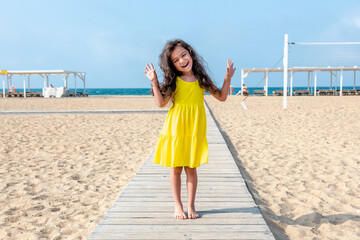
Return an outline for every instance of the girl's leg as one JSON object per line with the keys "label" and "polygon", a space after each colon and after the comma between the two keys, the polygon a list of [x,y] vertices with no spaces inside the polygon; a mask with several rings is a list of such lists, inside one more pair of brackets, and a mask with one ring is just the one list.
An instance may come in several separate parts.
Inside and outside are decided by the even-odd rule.
{"label": "girl's leg", "polygon": [[176,168],[171,168],[170,178],[170,182],[174,199],[175,207],[174,217],[177,219],[186,219],[187,217],[185,213],[184,214],[183,206],[181,200],[181,179],[182,167],[174,167]]}
{"label": "girl's leg", "polygon": [[198,180],[197,175],[197,169],[195,168],[185,167],[185,171],[187,176],[187,181],[188,201],[188,218],[190,219],[194,219],[199,218],[199,216],[195,209],[195,198],[197,187]]}

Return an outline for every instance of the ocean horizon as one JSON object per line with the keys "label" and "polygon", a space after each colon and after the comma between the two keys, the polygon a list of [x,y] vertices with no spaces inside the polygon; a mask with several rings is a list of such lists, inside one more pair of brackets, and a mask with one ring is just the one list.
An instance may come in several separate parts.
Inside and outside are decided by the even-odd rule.
{"label": "ocean horizon", "polygon": [[[151,95],[150,93],[151,89],[149,88],[86,88],[86,93],[89,95]],[[257,90],[263,90],[263,88],[259,87],[248,87],[249,95],[254,95],[254,91]],[[273,91],[278,90],[282,90],[282,87],[269,87],[268,89],[269,95],[272,95]],[[234,87],[234,92],[230,95],[234,95],[236,94],[242,89],[238,87]],[[42,92],[42,88],[31,88],[30,91],[35,92]],[[293,90],[307,90],[308,88],[306,87],[293,87]],[[319,89],[330,89],[330,87],[328,86],[320,86],[316,88]],[[354,89],[354,87],[352,86],[343,86],[343,90],[350,89]],[[82,88],[77,88],[76,92],[83,92],[85,90]],[[72,92],[75,92],[75,88],[72,88],[68,89]],[[313,88],[309,88],[310,94],[313,93]],[[331,88],[334,90],[336,89],[340,89],[339,86],[337,88],[333,87]],[[22,89],[16,89],[20,92],[23,92]],[[356,87],[356,89],[360,89],[359,87]],[[205,93],[208,94],[210,93]]]}

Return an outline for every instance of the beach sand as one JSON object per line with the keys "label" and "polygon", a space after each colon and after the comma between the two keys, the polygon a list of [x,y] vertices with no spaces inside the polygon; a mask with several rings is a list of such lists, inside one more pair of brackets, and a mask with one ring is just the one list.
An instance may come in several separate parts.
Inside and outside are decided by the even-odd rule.
{"label": "beach sand", "polygon": [[47,98],[49,99],[41,98],[9,98],[1,99],[0,111],[21,110],[101,110],[144,109],[159,109],[156,104],[152,96],[114,96],[108,95],[104,96],[99,96],[68,98]]}
{"label": "beach sand", "polygon": [[[288,109],[282,110],[282,97],[249,97],[246,101],[249,110],[244,111],[240,104],[242,97],[230,96],[226,102],[219,102],[210,96],[206,96],[206,100],[215,116],[231,151],[239,166],[249,188],[277,239],[360,239],[360,147],[360,100],[360,96],[328,97],[288,97]],[[1,126],[0,153],[0,239],[86,239],[129,181],[153,150],[167,113],[135,113],[131,114],[82,114],[0,115]],[[0,110],[63,110],[158,109],[152,97],[138,97],[124,96],[118,97],[103,96],[99,97],[51,99],[1,99]]]}
{"label": "beach sand", "polygon": [[360,96],[326,97],[320,96],[288,97],[288,106],[286,110],[282,109],[283,97],[250,97],[245,100],[248,110],[246,111],[240,106],[243,96],[230,96],[226,102],[219,102],[210,96],[206,96],[206,100],[216,119],[232,153],[238,164],[249,188],[277,239],[360,239],[360,117]]}
{"label": "beach sand", "polygon": [[[72,114],[12,115],[0,115],[0,239],[86,239],[109,208],[115,201],[122,190],[149,156],[153,150],[167,113],[134,113],[132,114]],[[17,109],[37,110],[56,109],[144,109],[157,108],[152,97],[123,97],[111,98],[55,99],[12,99],[0,100],[0,106],[8,110]]]}

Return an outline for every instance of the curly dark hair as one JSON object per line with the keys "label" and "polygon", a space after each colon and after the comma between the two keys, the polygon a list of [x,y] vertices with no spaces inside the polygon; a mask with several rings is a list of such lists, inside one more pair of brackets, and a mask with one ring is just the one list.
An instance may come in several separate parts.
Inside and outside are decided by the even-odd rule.
{"label": "curly dark hair", "polygon": [[208,75],[203,65],[205,63],[201,56],[199,56],[191,46],[182,40],[176,39],[177,40],[168,41],[159,57],[160,59],[160,67],[164,74],[164,80],[162,84],[160,84],[160,91],[164,98],[165,97],[172,96],[176,88],[176,78],[182,75],[182,73],[176,69],[170,57],[174,49],[178,46],[182,47],[188,51],[193,61],[192,70],[195,76],[199,83],[200,87],[204,88],[206,92],[215,93],[219,90]]}

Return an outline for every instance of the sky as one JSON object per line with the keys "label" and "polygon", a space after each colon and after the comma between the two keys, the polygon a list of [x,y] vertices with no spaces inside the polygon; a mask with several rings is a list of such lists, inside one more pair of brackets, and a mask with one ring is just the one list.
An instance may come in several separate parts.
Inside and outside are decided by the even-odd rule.
{"label": "sky", "polygon": [[[295,1],[275,0],[256,0],[252,1],[234,0],[185,0],[181,1],[165,0],[144,1],[140,0],[55,0],[49,1],[1,0],[0,23],[0,69],[9,70],[64,70],[86,72],[86,85],[90,88],[150,88],[150,83],[144,74],[145,63],[153,62],[161,82],[162,78],[159,66],[159,56],[167,41],[179,38],[189,43],[206,62],[209,74],[216,84],[221,87],[225,75],[227,59],[231,58],[237,69],[232,81],[234,87],[240,86],[241,81],[240,68],[259,68],[282,67],[281,59],[283,55],[284,33],[288,33],[290,42],[307,42],[360,41],[360,1],[356,0],[310,0]],[[245,81],[249,87],[262,86],[263,75],[252,74]],[[269,76],[269,87],[282,86],[282,77],[279,75]],[[307,77],[299,76],[293,86],[307,86]],[[34,77],[31,87],[42,87],[43,79]],[[346,85],[353,85],[353,76],[344,80]],[[320,84],[328,85],[328,76],[323,76]],[[61,80],[51,77],[54,85],[62,84]],[[21,79],[13,84],[22,86]],[[74,85],[70,80],[69,85]]]}

